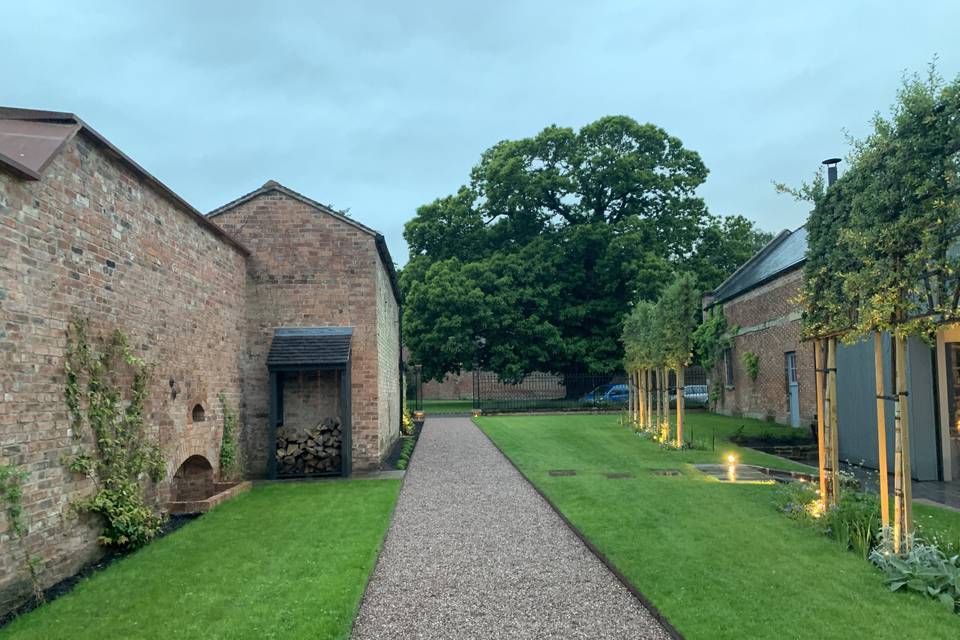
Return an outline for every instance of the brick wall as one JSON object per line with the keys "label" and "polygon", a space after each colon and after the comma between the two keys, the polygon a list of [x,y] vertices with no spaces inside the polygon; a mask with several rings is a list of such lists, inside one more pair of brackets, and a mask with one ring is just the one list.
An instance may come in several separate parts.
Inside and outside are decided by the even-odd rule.
{"label": "brick wall", "polygon": [[340,413],[340,398],[339,373],[334,371],[309,371],[300,373],[288,373],[284,375],[283,395],[284,423],[285,430],[295,433],[304,433],[316,427],[326,418],[338,417]]}
{"label": "brick wall", "polygon": [[[54,157],[40,181],[26,181],[0,171],[0,432],[0,459],[30,472],[23,500],[29,532],[25,541],[30,553],[44,560],[43,582],[50,585],[98,554],[96,521],[88,516],[74,517],[69,502],[91,493],[91,483],[66,471],[60,458],[78,450],[71,437],[64,400],[63,363],[67,322],[74,313],[88,315],[93,336],[119,328],[128,335],[135,352],[155,368],[145,415],[149,437],[160,441],[167,463],[167,479],[155,494],[161,500],[169,494],[169,480],[185,459],[198,454],[212,462],[217,461],[222,423],[217,393],[224,392],[231,405],[239,406],[240,386],[239,357],[244,336],[244,255],[143,179],[139,174],[82,132]],[[0,611],[5,610],[28,590],[23,571],[24,552],[11,536],[4,512],[0,512]],[[195,423],[190,412],[197,403],[204,405],[205,421]],[[174,400],[169,391],[171,378],[181,392]]]}
{"label": "brick wall", "polygon": [[[722,401],[718,408],[723,413],[771,420],[789,425],[789,403],[786,386],[786,351],[796,351],[801,427],[816,420],[815,387],[815,376],[812,344],[801,342],[801,326],[798,305],[795,300],[802,283],[802,270],[798,269],[724,304],[723,309],[729,326],[739,326],[739,333],[734,339],[732,351],[734,382],[732,386],[725,386]],[[756,381],[750,379],[741,360],[742,355],[747,352],[755,353],[759,358],[759,372]]]}
{"label": "brick wall", "polygon": [[400,343],[399,306],[393,292],[387,271],[378,256],[375,266],[376,276],[377,316],[378,387],[379,451],[385,453],[399,436],[400,430],[401,391],[400,382]]}
{"label": "brick wall", "polygon": [[248,260],[246,345],[242,360],[244,387],[243,404],[246,421],[243,442],[248,475],[261,476],[267,473],[269,405],[266,358],[275,328],[285,326],[354,326],[352,341],[352,433],[354,470],[375,467],[387,452],[380,449],[376,264],[379,259],[374,236],[309,204],[276,190],[270,190],[234,205],[211,218],[252,250]]}

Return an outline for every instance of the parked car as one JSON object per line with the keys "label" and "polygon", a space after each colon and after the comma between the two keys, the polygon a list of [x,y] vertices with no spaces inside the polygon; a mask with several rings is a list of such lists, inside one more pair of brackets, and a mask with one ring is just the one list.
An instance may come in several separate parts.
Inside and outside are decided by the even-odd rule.
{"label": "parked car", "polygon": [[[684,394],[685,406],[705,406],[708,404],[709,396],[708,390],[706,385],[684,385]],[[676,403],[676,392],[671,392],[670,397],[670,402],[673,407]]]}
{"label": "parked car", "polygon": [[619,404],[628,402],[629,393],[627,384],[605,384],[597,387],[582,397],[581,401],[586,403],[601,404]]}

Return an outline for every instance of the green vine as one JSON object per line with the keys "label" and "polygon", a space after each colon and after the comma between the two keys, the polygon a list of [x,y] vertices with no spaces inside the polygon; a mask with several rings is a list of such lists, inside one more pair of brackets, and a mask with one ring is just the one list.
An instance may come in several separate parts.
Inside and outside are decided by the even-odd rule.
{"label": "green vine", "polygon": [[759,357],[756,353],[750,352],[746,352],[741,355],[741,361],[750,380],[755,382],[759,373]]}
{"label": "green vine", "polygon": [[11,531],[19,538],[24,536],[26,532],[26,527],[23,516],[22,505],[22,497],[23,493],[22,486],[29,474],[25,471],[17,469],[14,465],[6,464],[0,464],[0,499],[2,499]]}
{"label": "green vine", "polygon": [[42,557],[38,556],[31,556],[24,540],[28,530],[23,514],[22,502],[23,492],[23,486],[30,474],[26,471],[17,469],[13,464],[0,464],[0,494],[11,530],[24,549],[26,554],[25,566],[30,576],[35,599],[39,603],[43,603],[45,599],[40,578],[44,565]]}
{"label": "green vine", "polygon": [[221,441],[220,456],[219,460],[221,477],[227,477],[235,474],[239,466],[239,457],[237,441],[237,434],[238,418],[236,412],[228,405],[225,395],[221,392],[218,397],[221,404],[223,419],[223,431]]}
{"label": "green vine", "polygon": [[71,471],[84,474],[95,482],[96,492],[75,504],[78,508],[102,515],[105,522],[99,540],[102,545],[136,549],[157,535],[163,519],[146,505],[141,480],[145,475],[156,483],[165,476],[165,464],[158,446],[147,441],[144,432],[143,413],[151,367],[132,354],[124,334],[118,330],[97,349],[87,340],[87,320],[78,319],[71,322],[67,332],[66,383],[65,394],[74,437],[80,439],[89,431],[95,444],[93,453],[84,448],[64,461]]}

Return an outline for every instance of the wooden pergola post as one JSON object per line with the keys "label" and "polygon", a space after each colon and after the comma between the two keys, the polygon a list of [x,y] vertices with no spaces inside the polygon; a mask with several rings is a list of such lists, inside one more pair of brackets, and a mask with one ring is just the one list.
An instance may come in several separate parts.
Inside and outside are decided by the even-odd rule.
{"label": "wooden pergola post", "polygon": [[874,356],[878,449],[878,466],[880,486],[881,518],[883,529],[890,527],[889,495],[885,419],[885,402],[888,398],[885,394],[883,356],[882,358],[882,336],[879,331],[874,333]]}
{"label": "wooden pergola post", "polygon": [[664,410],[661,441],[665,441],[669,440],[670,428],[669,386],[669,368],[665,366],[662,369],[663,385],[662,394]]}
{"label": "wooden pergola post", "polygon": [[652,395],[653,382],[650,368],[648,367],[644,369],[645,388],[644,395],[645,410],[644,423],[644,429],[650,432],[652,423],[654,408],[652,400]]}

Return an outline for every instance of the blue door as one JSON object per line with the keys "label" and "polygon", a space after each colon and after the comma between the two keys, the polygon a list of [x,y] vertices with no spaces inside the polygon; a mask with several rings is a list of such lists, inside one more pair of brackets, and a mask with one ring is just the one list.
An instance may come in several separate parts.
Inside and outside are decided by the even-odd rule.
{"label": "blue door", "polygon": [[799,404],[799,389],[796,365],[796,352],[788,352],[785,354],[786,362],[786,375],[787,389],[789,401],[789,406],[790,426],[795,427],[800,427]]}

